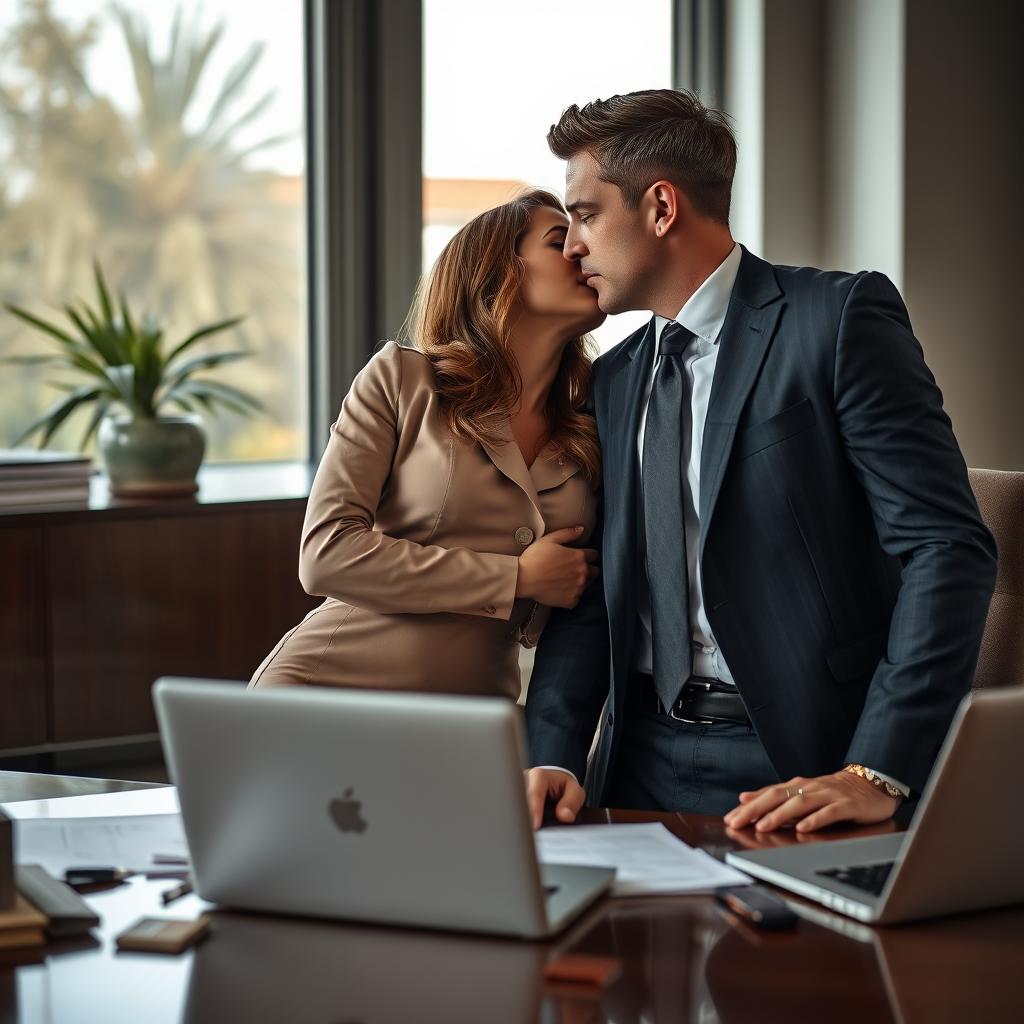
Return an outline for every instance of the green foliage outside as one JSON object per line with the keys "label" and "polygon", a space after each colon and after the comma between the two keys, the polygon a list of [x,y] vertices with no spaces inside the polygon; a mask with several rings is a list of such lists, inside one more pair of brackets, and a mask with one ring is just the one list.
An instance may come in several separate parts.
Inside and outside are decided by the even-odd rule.
{"label": "green foliage outside", "polygon": [[[229,26],[197,27],[196,12],[178,7],[169,38],[155,46],[145,23],[123,5],[74,26],[55,17],[48,0],[23,0],[20,19],[0,45],[0,298],[45,319],[92,288],[93,260],[97,259],[135,307],[151,311],[170,337],[185,337],[198,326],[244,314],[244,321],[211,348],[244,348],[255,357],[224,368],[224,382],[260,398],[270,416],[225,415],[207,419],[212,459],[305,458],[305,348],[302,196],[296,179],[252,167],[252,157],[285,140],[281,136],[243,147],[238,135],[264,112],[274,96],[271,89],[249,104],[243,101],[261,75],[262,46],[254,45],[227,72],[207,110],[196,112],[197,90],[214,52],[224,45]],[[45,363],[0,369],[0,447],[9,443],[53,402],[55,393],[46,386]],[[114,98],[94,91],[87,78],[87,56],[103,20],[112,18],[132,65],[134,95]],[[45,336],[5,310],[0,313],[0,357],[47,352]],[[74,448],[89,423],[84,409],[67,417],[53,445]]]}

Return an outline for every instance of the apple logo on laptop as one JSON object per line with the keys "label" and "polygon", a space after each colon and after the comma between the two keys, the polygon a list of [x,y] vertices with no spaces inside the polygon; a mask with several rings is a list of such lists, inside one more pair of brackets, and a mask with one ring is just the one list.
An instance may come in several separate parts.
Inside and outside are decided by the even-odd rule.
{"label": "apple logo on laptop", "polygon": [[352,798],[353,788],[349,787],[344,793],[342,798],[335,798],[330,801],[328,808],[331,818],[339,829],[343,832],[353,832],[362,833],[367,827],[367,821],[360,815],[361,801]]}

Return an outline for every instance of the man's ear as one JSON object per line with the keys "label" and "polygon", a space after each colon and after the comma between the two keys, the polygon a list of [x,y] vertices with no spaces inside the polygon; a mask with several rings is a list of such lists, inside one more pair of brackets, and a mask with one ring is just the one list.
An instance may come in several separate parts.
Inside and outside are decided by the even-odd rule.
{"label": "man's ear", "polygon": [[666,180],[658,180],[649,187],[646,197],[649,202],[650,218],[654,232],[658,236],[664,236],[681,217],[685,199],[677,186]]}

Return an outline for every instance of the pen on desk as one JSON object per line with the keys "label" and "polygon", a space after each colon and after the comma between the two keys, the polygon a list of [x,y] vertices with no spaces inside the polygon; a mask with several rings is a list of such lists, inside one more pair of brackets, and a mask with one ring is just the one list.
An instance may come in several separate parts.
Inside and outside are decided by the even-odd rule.
{"label": "pen on desk", "polygon": [[161,901],[162,905],[167,906],[172,902],[192,892],[193,888],[191,879],[186,879],[185,881],[161,894]]}
{"label": "pen on desk", "polygon": [[67,885],[85,885],[120,882],[136,873],[127,868],[121,867],[70,867],[65,870],[64,879]]}

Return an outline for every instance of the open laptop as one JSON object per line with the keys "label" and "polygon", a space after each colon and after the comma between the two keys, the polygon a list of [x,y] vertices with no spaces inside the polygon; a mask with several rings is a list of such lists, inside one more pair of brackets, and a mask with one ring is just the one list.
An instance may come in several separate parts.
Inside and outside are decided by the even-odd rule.
{"label": "open laptop", "polygon": [[1020,751],[1024,736],[1024,686],[968,694],[958,709],[908,832],[858,839],[817,842],[772,849],[727,853],[726,860],[741,870],[864,922],[894,923],[1024,902],[1024,823],[1018,811],[1024,776]]}
{"label": "open laptop", "polygon": [[153,686],[156,711],[170,775],[177,786],[196,892],[205,899],[236,908],[540,938],[557,932],[611,886],[613,869],[538,864],[523,783],[524,749],[520,709],[505,699],[311,688],[247,690],[242,684],[163,678]]}

